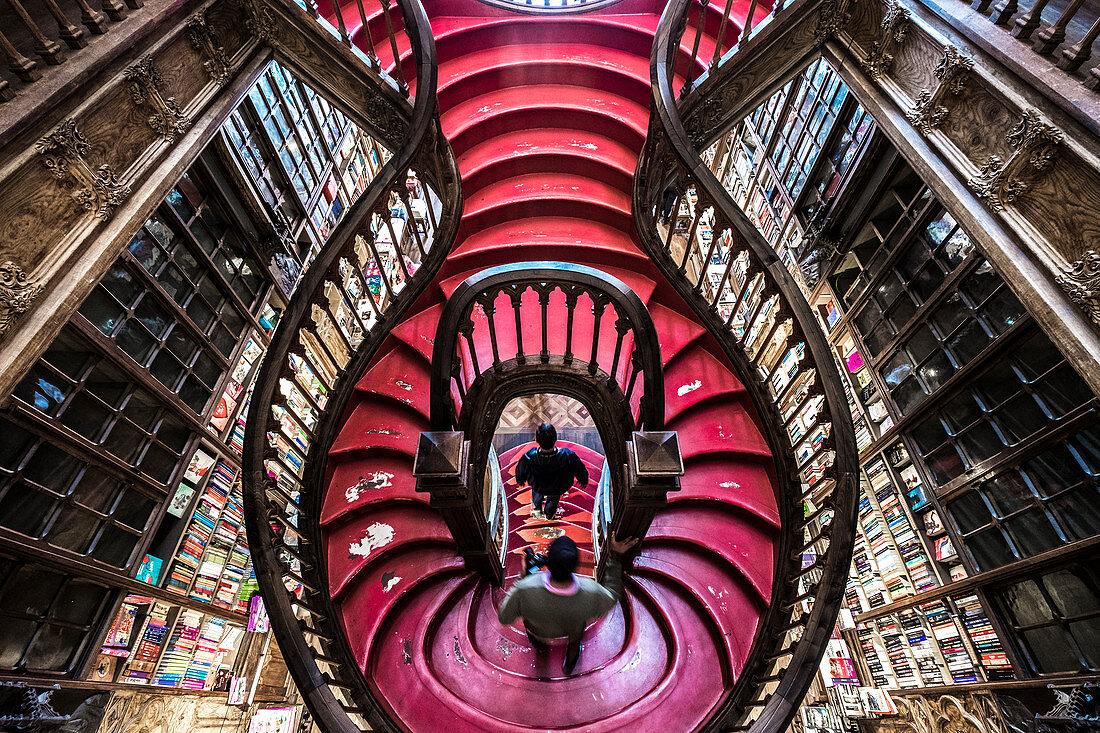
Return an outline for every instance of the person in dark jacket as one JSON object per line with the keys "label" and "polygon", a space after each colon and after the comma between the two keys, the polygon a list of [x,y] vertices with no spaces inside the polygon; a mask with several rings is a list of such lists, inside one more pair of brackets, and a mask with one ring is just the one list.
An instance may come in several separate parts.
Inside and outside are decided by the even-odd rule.
{"label": "person in dark jacket", "polygon": [[556,428],[551,423],[542,423],[536,430],[537,447],[531,449],[522,456],[517,466],[516,477],[518,485],[531,485],[534,518],[554,519],[561,496],[576,482],[583,487],[589,480],[587,468],[576,454],[568,448],[556,448]]}

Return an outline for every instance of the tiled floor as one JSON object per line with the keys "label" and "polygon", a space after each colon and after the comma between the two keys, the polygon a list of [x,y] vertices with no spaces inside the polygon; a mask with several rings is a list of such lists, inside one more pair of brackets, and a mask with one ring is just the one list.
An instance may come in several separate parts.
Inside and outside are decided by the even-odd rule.
{"label": "tiled floor", "polygon": [[575,399],[555,394],[541,394],[513,399],[505,408],[496,431],[494,446],[499,455],[511,448],[534,440],[535,430],[541,422],[549,422],[556,426],[559,439],[581,444],[602,454],[603,449],[599,434],[586,407]]}

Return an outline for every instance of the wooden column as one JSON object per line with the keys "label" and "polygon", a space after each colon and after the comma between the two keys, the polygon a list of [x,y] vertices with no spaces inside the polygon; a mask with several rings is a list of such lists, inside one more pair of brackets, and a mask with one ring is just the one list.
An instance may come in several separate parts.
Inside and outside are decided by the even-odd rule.
{"label": "wooden column", "polygon": [[440,512],[456,543],[458,551],[470,569],[481,571],[494,578],[501,572],[490,548],[491,540],[483,509],[481,493],[482,482],[476,477],[470,475],[470,443],[461,431],[421,432],[414,462],[413,473],[416,478],[416,491],[430,494],[430,505]]}
{"label": "wooden column", "polygon": [[644,538],[656,513],[667,504],[667,493],[680,490],[680,477],[684,475],[684,467],[676,431],[635,432],[626,444],[627,452],[624,491],[615,497],[615,505],[609,538]]}

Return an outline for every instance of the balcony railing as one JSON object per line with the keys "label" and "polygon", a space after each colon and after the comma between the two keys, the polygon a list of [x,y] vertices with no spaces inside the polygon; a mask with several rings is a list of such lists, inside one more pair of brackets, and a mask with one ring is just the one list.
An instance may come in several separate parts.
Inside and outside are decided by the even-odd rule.
{"label": "balcony railing", "polygon": [[[760,23],[748,22],[736,45],[722,56],[717,51],[700,78],[691,74],[698,66],[687,40],[698,34],[697,0],[671,0],[662,15],[651,60],[652,110],[649,134],[636,170],[633,206],[638,231],[645,249],[699,316],[736,367],[760,414],[762,427],[776,462],[782,531],[771,604],[741,675],[714,723],[722,728],[772,733],[786,729],[812,681],[837,617],[851,560],[858,491],[858,459],[850,412],[830,349],[796,283],[773,250],[701,159],[708,135],[734,104],[751,109],[752,96],[781,81],[784,63],[792,67],[812,49],[816,34],[802,30],[826,15],[825,3],[796,1],[770,10]],[[694,140],[684,128],[683,109],[693,117]],[[796,44],[776,59],[783,43]],[[729,89],[743,92],[731,98]]]}
{"label": "balcony railing", "polygon": [[86,47],[97,36],[105,34],[112,27],[126,20],[129,11],[144,7],[144,0],[97,0],[74,0],[9,0],[0,11],[0,46],[7,61],[7,72],[0,72],[0,102],[12,100],[21,86],[34,83],[42,78],[45,68],[63,64],[77,51]]}
{"label": "balcony railing", "polygon": [[[247,532],[257,579],[277,639],[295,681],[319,726],[328,733],[394,729],[387,716],[378,708],[358,668],[330,599],[319,521],[326,453],[358,376],[383,339],[439,270],[457,230],[462,204],[456,160],[440,128],[436,91],[435,45],[424,9],[418,0],[401,0],[401,45],[412,50],[415,96],[411,109],[403,96],[392,95],[391,117],[411,120],[393,155],[346,215],[307,269],[276,330],[256,380],[249,410],[244,451],[244,480]],[[379,84],[377,69],[363,65],[364,78]]]}

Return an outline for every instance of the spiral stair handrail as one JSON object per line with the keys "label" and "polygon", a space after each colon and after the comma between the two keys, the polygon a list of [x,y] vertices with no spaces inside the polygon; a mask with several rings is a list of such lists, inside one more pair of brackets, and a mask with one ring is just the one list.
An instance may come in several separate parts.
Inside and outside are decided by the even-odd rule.
{"label": "spiral stair handrail", "polygon": [[[502,369],[507,361],[498,355],[497,328],[488,328],[494,360],[483,367],[477,364],[475,353],[471,364],[459,349],[460,339],[464,339],[468,356],[473,352],[474,310],[495,322],[494,305],[500,295],[506,295],[518,322],[521,297],[530,290],[538,295],[541,308],[540,341],[526,350],[520,337],[517,359],[535,364],[550,364],[552,356],[562,356],[565,363],[616,384],[629,401],[641,374],[642,389],[637,419],[631,429],[662,430],[664,422],[664,381],[656,328],[643,302],[625,283],[607,273],[585,266],[561,262],[520,262],[487,269],[465,280],[450,296],[441,315],[432,357],[434,367],[431,379],[431,421],[433,430],[449,430],[456,424],[461,407],[455,400],[450,386],[455,383],[462,397],[465,393],[462,373],[476,372],[475,377],[483,373]],[[565,354],[553,355],[548,347],[547,312],[551,296],[556,290],[563,293],[569,314],[565,330],[570,331],[580,296],[589,296],[596,314],[595,344],[581,344],[568,340]],[[610,364],[601,364],[597,358],[600,320],[609,304],[617,317],[615,327],[619,335]],[[586,352],[595,357],[586,363],[576,359],[574,352]],[[634,339],[628,345],[623,338],[628,332]]]}
{"label": "spiral stair handrail", "polygon": [[[638,234],[649,255],[689,303],[739,371],[754,402],[776,463],[782,530],[771,603],[737,684],[707,729],[777,733],[788,726],[814,678],[839,613],[853,550],[858,492],[858,456],[849,406],[833,355],[805,299],[779,257],[708,168],[680,117],[686,99],[694,110],[712,110],[724,103],[722,89],[752,89],[751,79],[740,86],[726,81],[737,77],[740,45],[711,66],[709,77],[719,66],[724,84],[693,84],[689,76],[680,97],[674,92],[674,81],[684,81],[686,67],[680,45],[694,0],[670,0],[661,17],[651,57],[652,109],[649,133],[636,170],[632,205]],[[761,24],[760,36],[782,34],[781,4]],[[686,209],[686,233],[676,227]],[[660,220],[668,217],[667,230],[662,232]],[[768,43],[755,32],[752,41]],[[709,244],[702,229],[710,227]]]}
{"label": "spiral stair handrail", "polygon": [[[457,231],[463,203],[457,161],[441,129],[436,93],[438,69],[434,38],[421,0],[397,0],[415,63],[415,96],[411,104],[397,96],[392,116],[410,119],[407,136],[348,212],[305,272],[275,332],[256,379],[248,413],[243,455],[246,528],[256,578],[275,636],[296,685],[318,726],[327,733],[355,733],[364,729],[398,730],[374,699],[352,653],[330,596],[318,521],[326,455],[357,378],[382,341],[440,269]],[[364,64],[364,76],[374,78],[380,73]]]}

